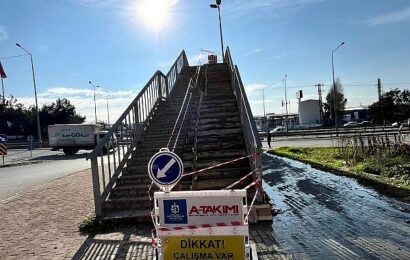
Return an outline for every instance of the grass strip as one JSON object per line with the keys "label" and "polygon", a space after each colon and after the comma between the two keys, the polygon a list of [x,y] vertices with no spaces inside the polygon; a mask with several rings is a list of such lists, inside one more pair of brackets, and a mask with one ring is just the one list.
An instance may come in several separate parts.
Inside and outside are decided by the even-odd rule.
{"label": "grass strip", "polygon": [[[383,176],[383,171],[379,174],[371,174],[364,171],[364,169],[384,169],[384,165],[379,165],[374,160],[370,160],[353,164],[348,166],[344,160],[338,157],[338,148],[334,147],[282,147],[271,150],[267,153],[296,160],[308,164],[317,169],[330,172],[339,175],[356,178],[361,184],[372,187],[385,194],[391,196],[410,202],[410,187],[409,180],[403,177],[398,176],[390,177]],[[368,161],[371,161],[371,168]]]}

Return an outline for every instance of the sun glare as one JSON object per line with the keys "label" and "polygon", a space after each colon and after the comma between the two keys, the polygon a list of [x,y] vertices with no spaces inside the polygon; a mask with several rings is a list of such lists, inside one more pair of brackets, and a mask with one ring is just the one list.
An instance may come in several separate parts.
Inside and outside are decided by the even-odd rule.
{"label": "sun glare", "polygon": [[172,6],[171,1],[167,0],[142,0],[137,2],[137,8],[138,16],[143,22],[146,26],[152,29],[159,30],[163,29],[167,24],[169,22],[170,14]]}

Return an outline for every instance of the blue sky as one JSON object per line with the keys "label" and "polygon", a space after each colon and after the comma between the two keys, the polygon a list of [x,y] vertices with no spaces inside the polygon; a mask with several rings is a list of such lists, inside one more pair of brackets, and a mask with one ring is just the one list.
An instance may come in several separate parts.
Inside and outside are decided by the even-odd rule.
{"label": "blue sky", "polygon": [[[112,120],[120,114],[157,69],[166,73],[182,49],[186,50],[191,64],[196,64],[201,49],[220,51],[218,26],[216,10],[208,7],[214,1],[194,0],[164,0],[161,6],[167,6],[154,14],[145,11],[147,0],[2,0],[0,4],[0,58],[25,54],[15,46],[16,41],[32,53],[34,59],[39,100],[40,104],[49,103],[60,97],[67,97],[77,108],[79,113],[87,116],[88,123],[94,121],[92,89],[88,84],[90,80],[104,88],[97,90],[97,110],[99,119],[107,120],[105,92],[110,92],[110,107]],[[265,89],[266,112],[282,113],[281,101],[284,97],[283,76],[287,74],[288,96],[291,104],[290,111],[297,112],[295,93],[298,89],[303,89],[305,98],[317,98],[317,91],[314,85],[318,83],[331,84],[331,51],[343,41],[347,43],[335,52],[335,75],[342,80],[349,106],[368,105],[377,99],[376,79],[381,78],[384,90],[394,87],[410,89],[410,2],[406,0],[285,0],[223,0],[221,9],[225,45],[230,47],[234,61],[239,67],[254,114],[262,115],[262,89]],[[1,59],[8,78],[4,80],[6,96],[13,94],[23,103],[29,105],[34,103],[34,97],[29,56]]]}

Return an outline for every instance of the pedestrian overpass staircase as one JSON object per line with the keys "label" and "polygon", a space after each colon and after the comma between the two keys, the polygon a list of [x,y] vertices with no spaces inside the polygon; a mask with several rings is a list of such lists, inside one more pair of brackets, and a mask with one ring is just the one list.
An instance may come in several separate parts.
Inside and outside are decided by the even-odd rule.
{"label": "pedestrian overpass staircase", "polygon": [[[162,148],[167,148],[179,155],[183,161],[185,173],[198,172],[183,177],[174,190],[218,190],[226,188],[231,184],[237,182],[233,188],[243,188],[251,184],[248,194],[249,200],[253,198],[258,185],[251,185],[261,178],[260,161],[261,144],[238,70],[233,62],[228,48],[225,54],[224,63],[189,66],[185,53],[183,50],[165,76],[161,71],[156,72],[106,135],[88,157],[91,161],[95,207],[96,216],[106,219],[133,218],[143,222],[152,220],[150,215],[153,205],[152,194],[157,188],[153,186],[147,172],[147,165],[150,158]],[[259,210],[260,220],[270,219],[270,208],[263,193],[258,193],[256,204],[265,204],[264,210]],[[110,152],[105,152],[104,145],[115,135],[118,141],[118,146]]]}

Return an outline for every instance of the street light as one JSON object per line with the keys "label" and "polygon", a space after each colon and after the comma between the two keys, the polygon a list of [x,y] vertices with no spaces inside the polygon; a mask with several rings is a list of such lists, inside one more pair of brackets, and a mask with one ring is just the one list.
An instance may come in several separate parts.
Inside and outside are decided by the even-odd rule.
{"label": "street light", "polygon": [[30,57],[31,62],[32,74],[34,88],[35,100],[36,111],[37,119],[37,126],[38,138],[40,145],[41,148],[42,146],[42,142],[41,129],[39,113],[38,107],[37,94],[35,76],[34,67],[33,63],[33,59],[32,54],[21,46],[20,44],[16,43],[16,46],[25,51]]}
{"label": "street light", "polygon": [[101,87],[99,86],[94,85],[90,80],[89,83],[92,87],[93,85],[94,91],[94,99],[95,115],[95,124],[97,124],[97,117],[96,102],[96,88],[97,88]]}
{"label": "street light", "polygon": [[109,127],[110,125],[110,120],[109,105],[109,100],[110,94],[108,93],[106,97],[107,101],[107,108],[108,122]]}
{"label": "street light", "polygon": [[216,4],[210,4],[211,9],[212,8],[216,8],[218,11],[219,24],[220,38],[221,44],[222,56],[222,60],[224,63],[224,55],[223,38],[222,27],[221,23],[221,19],[220,10],[221,0],[216,0]]}
{"label": "street light", "polygon": [[333,82],[333,86],[334,104],[333,104],[335,112],[335,122],[336,134],[338,137],[338,113],[337,115],[338,106],[336,98],[336,89],[335,80],[334,63],[334,52],[338,49],[343,45],[346,43],[344,42],[342,42],[339,46],[332,51],[332,68]]}
{"label": "street light", "polygon": [[285,103],[286,119],[286,130],[288,133],[288,110],[287,103],[288,105],[287,101],[288,103],[287,98],[287,94],[286,83],[287,75],[286,73],[284,78],[285,94]]}

